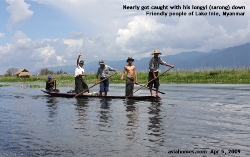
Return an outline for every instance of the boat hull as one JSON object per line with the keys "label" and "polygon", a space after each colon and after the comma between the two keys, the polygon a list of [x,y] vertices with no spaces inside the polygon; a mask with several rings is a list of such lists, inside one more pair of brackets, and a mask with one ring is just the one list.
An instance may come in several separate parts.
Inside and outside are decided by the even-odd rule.
{"label": "boat hull", "polygon": [[[153,96],[133,96],[129,97],[123,96],[104,96],[88,95],[78,95],[77,98],[104,98],[119,99],[123,99],[128,98],[126,99],[141,100],[146,100],[159,99]],[[55,92],[51,92],[43,90],[40,90],[43,92],[51,96],[56,97],[74,98],[76,95],[76,93],[65,93]]]}

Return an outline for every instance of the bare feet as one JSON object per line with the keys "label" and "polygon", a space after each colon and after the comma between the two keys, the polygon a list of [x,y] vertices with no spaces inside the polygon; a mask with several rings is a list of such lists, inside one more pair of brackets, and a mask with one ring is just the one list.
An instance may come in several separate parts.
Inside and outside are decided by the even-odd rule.
{"label": "bare feet", "polygon": [[162,98],[158,95],[156,95],[157,98]]}

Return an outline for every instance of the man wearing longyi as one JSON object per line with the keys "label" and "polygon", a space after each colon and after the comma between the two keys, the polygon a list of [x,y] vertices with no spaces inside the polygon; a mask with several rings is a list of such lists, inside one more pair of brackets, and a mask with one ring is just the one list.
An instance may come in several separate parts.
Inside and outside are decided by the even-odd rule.
{"label": "man wearing longyi", "polygon": [[[85,81],[83,77],[84,75],[85,77],[85,73],[83,68],[82,68],[84,64],[84,61],[82,60],[80,60],[80,58],[82,54],[83,53],[79,53],[79,55],[77,59],[77,66],[75,70],[75,89],[76,93],[79,93],[85,90],[86,89],[88,89],[88,86]],[[88,91],[85,91],[89,93],[89,89]]]}
{"label": "man wearing longyi", "polygon": [[[156,87],[156,97],[157,97],[161,98],[160,97],[158,94],[158,90],[160,85],[159,82],[159,78],[157,77],[158,75],[159,67],[160,63],[162,65],[164,65],[174,68],[174,65],[171,65],[162,60],[159,56],[161,54],[157,49],[151,54],[155,56],[150,60],[149,64],[149,68],[148,81],[151,81],[151,82],[148,85],[149,89],[150,87],[150,92],[151,96],[153,96],[152,89],[153,84],[155,89]],[[154,80],[152,81],[150,80]]]}
{"label": "man wearing longyi", "polygon": [[119,72],[115,69],[114,69],[107,65],[106,66],[102,60],[100,60],[99,63],[100,67],[98,68],[96,76],[95,83],[96,85],[98,82],[98,77],[100,74],[100,86],[99,95],[102,96],[104,95],[102,95],[103,91],[105,93],[104,96],[107,96],[107,92],[109,91],[109,81],[108,79],[109,75],[109,71],[115,71],[115,73],[117,73]]}
{"label": "man wearing longyi", "polygon": [[124,80],[124,75],[126,71],[127,73],[126,81],[125,96],[133,96],[134,85],[135,84],[133,83],[138,84],[138,78],[137,76],[136,67],[131,63],[135,60],[131,57],[128,57],[127,61],[125,62],[128,62],[128,65],[124,66],[124,68],[121,78],[121,80]]}

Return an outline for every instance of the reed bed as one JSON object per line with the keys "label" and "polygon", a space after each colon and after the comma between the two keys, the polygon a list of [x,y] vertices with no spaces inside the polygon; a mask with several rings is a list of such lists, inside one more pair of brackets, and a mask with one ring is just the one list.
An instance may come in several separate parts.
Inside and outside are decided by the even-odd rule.
{"label": "reed bed", "polygon": [[[248,69],[220,69],[216,70],[184,70],[170,71],[160,77],[160,82],[163,83],[206,83],[229,84],[249,84],[250,82],[250,70]],[[0,77],[0,82],[44,82],[47,80],[47,76],[32,76],[29,78],[7,77]],[[54,77],[57,81],[58,86],[62,85],[67,85],[74,86],[74,76],[72,75],[53,75],[53,79]],[[138,72],[138,79],[140,84],[143,84],[148,82],[148,73],[146,72]],[[121,73],[120,73],[110,78],[110,82],[113,83],[125,83],[125,81],[121,81],[120,79],[121,77]],[[87,74],[84,78],[87,83],[89,84],[93,84],[95,79],[95,74]]]}
{"label": "reed bed", "polygon": [[0,84],[0,87],[4,87],[9,86],[11,85],[8,83],[4,84]]}

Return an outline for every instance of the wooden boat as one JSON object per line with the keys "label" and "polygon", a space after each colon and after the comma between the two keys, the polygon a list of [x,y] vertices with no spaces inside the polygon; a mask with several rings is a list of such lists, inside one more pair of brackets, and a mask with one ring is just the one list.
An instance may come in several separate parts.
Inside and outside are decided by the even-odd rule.
{"label": "wooden boat", "polygon": [[[62,97],[71,98],[75,97],[76,93],[66,93],[56,92],[52,92],[44,90],[40,90],[43,92],[50,95],[50,96],[57,97]],[[105,96],[89,95],[86,94],[82,95],[78,95],[77,98],[105,98],[120,99],[125,99],[126,97],[126,96],[107,96],[103,97]],[[133,96],[131,97],[127,97],[128,98],[126,99],[141,100],[146,100],[159,99],[159,98],[152,96]]]}

